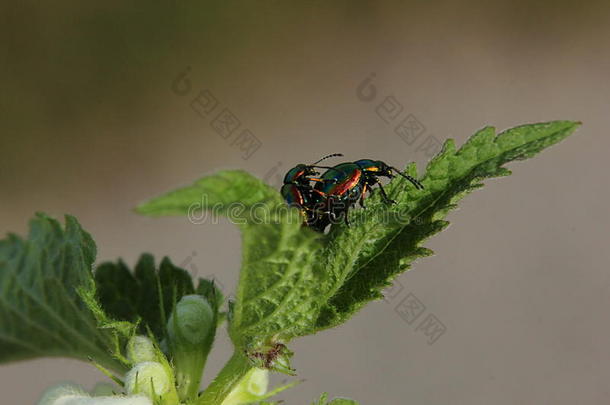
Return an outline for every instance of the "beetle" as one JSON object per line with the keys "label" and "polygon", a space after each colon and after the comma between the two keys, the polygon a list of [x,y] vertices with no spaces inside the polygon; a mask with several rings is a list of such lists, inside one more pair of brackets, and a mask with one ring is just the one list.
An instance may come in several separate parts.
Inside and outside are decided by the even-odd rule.
{"label": "beetle", "polygon": [[382,198],[388,205],[396,202],[390,199],[379,181],[380,176],[392,179],[395,172],[406,179],[414,185],[416,189],[423,189],[423,185],[417,180],[380,160],[362,159],[357,161],[342,163],[333,167],[321,176],[322,181],[315,184],[315,190],[319,191],[326,197],[324,201],[325,205],[321,210],[328,213],[332,221],[342,216],[347,225],[347,213],[350,207],[357,202],[364,208],[364,201],[366,193],[375,185],[379,186]]}
{"label": "beetle", "polygon": [[288,205],[294,206],[300,209],[305,219],[305,224],[308,225],[320,215],[312,209],[314,206],[319,204],[325,197],[324,193],[313,188],[310,182],[322,182],[323,180],[318,177],[319,173],[315,168],[320,168],[332,170],[332,167],[316,165],[326,159],[333,157],[344,156],[340,153],[335,153],[325,156],[312,164],[298,164],[287,172],[284,178],[282,187],[280,191]]}

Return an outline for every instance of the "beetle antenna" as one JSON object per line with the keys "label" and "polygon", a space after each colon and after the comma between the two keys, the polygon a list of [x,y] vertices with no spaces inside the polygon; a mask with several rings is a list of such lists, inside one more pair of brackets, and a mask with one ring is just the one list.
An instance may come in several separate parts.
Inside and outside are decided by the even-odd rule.
{"label": "beetle antenna", "polygon": [[311,166],[315,165],[320,162],[328,158],[332,157],[336,157],[343,156],[343,154],[341,153],[333,153],[335,154],[330,154],[326,156],[325,156],[312,164]]}
{"label": "beetle antenna", "polygon": [[424,189],[424,186],[416,179],[409,175],[403,173],[394,167],[390,167],[394,170],[400,175],[409,181],[414,185],[416,189]]}

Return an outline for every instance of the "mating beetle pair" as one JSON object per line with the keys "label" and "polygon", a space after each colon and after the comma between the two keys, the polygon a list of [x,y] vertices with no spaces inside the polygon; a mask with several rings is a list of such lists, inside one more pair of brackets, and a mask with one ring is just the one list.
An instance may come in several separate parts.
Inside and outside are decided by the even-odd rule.
{"label": "mating beetle pair", "polygon": [[[386,203],[391,204],[396,202],[390,200],[379,181],[379,177],[394,178],[394,171],[408,180],[418,189],[423,189],[421,183],[412,177],[403,173],[382,161],[367,159],[363,159],[353,162],[342,163],[333,167],[323,166],[317,166],[321,161],[330,157],[343,156],[342,154],[333,154],[324,157],[311,165],[299,164],[286,174],[281,192],[287,203],[300,209],[304,217],[304,224],[318,231],[322,232],[329,224],[341,219],[347,223],[347,215],[351,207],[358,202],[363,208],[365,195],[374,185],[378,185],[383,199]],[[315,168],[324,168],[328,170],[321,177]]]}

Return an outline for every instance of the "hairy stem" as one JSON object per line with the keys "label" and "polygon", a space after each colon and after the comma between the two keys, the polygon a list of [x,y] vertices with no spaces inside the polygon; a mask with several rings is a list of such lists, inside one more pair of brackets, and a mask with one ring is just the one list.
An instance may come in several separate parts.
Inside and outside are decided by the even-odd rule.
{"label": "hairy stem", "polygon": [[253,367],[244,354],[236,350],[232,356],[217,376],[211,383],[197,400],[194,405],[221,405],[223,401],[227,396],[237,385],[242,379]]}

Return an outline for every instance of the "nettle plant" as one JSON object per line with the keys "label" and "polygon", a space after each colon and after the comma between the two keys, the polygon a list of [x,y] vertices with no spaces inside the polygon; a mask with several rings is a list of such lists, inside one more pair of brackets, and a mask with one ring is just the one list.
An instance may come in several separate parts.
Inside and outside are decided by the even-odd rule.
{"label": "nettle plant", "polygon": [[[482,186],[483,179],[509,175],[504,163],[529,158],[570,135],[580,123],[564,120],[516,127],[497,135],[491,126],[478,131],[458,150],[451,139],[446,141],[441,152],[429,162],[422,177],[413,163],[407,166],[406,173],[420,180],[424,188],[416,191],[404,177],[396,177],[384,187],[395,204],[387,205],[376,189],[367,200],[367,208],[350,210],[350,225],[334,224],[326,234],[303,227],[300,211],[287,206],[278,192],[244,171],[222,171],[138,206],[138,213],[151,216],[188,215],[192,205],[203,202],[205,210],[213,208],[239,226],[242,233],[242,263],[235,298],[227,301],[212,280],[196,280],[165,257],[158,265],[150,254],[143,254],[132,271],[121,261],[95,265],[96,246],[92,238],[72,216],[66,216],[65,226],[42,213],[33,218],[27,240],[11,234],[0,242],[0,362],[6,362],[58,355],[89,361],[112,380],[88,393],[76,385],[61,385],[48,390],[39,403],[47,405],[72,404],[212,405],[273,404],[273,396],[295,384],[268,390],[268,373],[277,372],[296,375],[290,364],[292,339],[342,325],[367,303],[382,298],[382,291],[397,276],[410,268],[413,261],[434,253],[421,245],[423,241],[447,227],[446,215],[463,196]],[[226,324],[235,352],[205,390],[200,388],[204,366],[215,339],[216,329]],[[313,404],[357,404],[352,400],[337,398],[330,400],[325,393]],[[231,209],[236,203],[245,209]]]}

